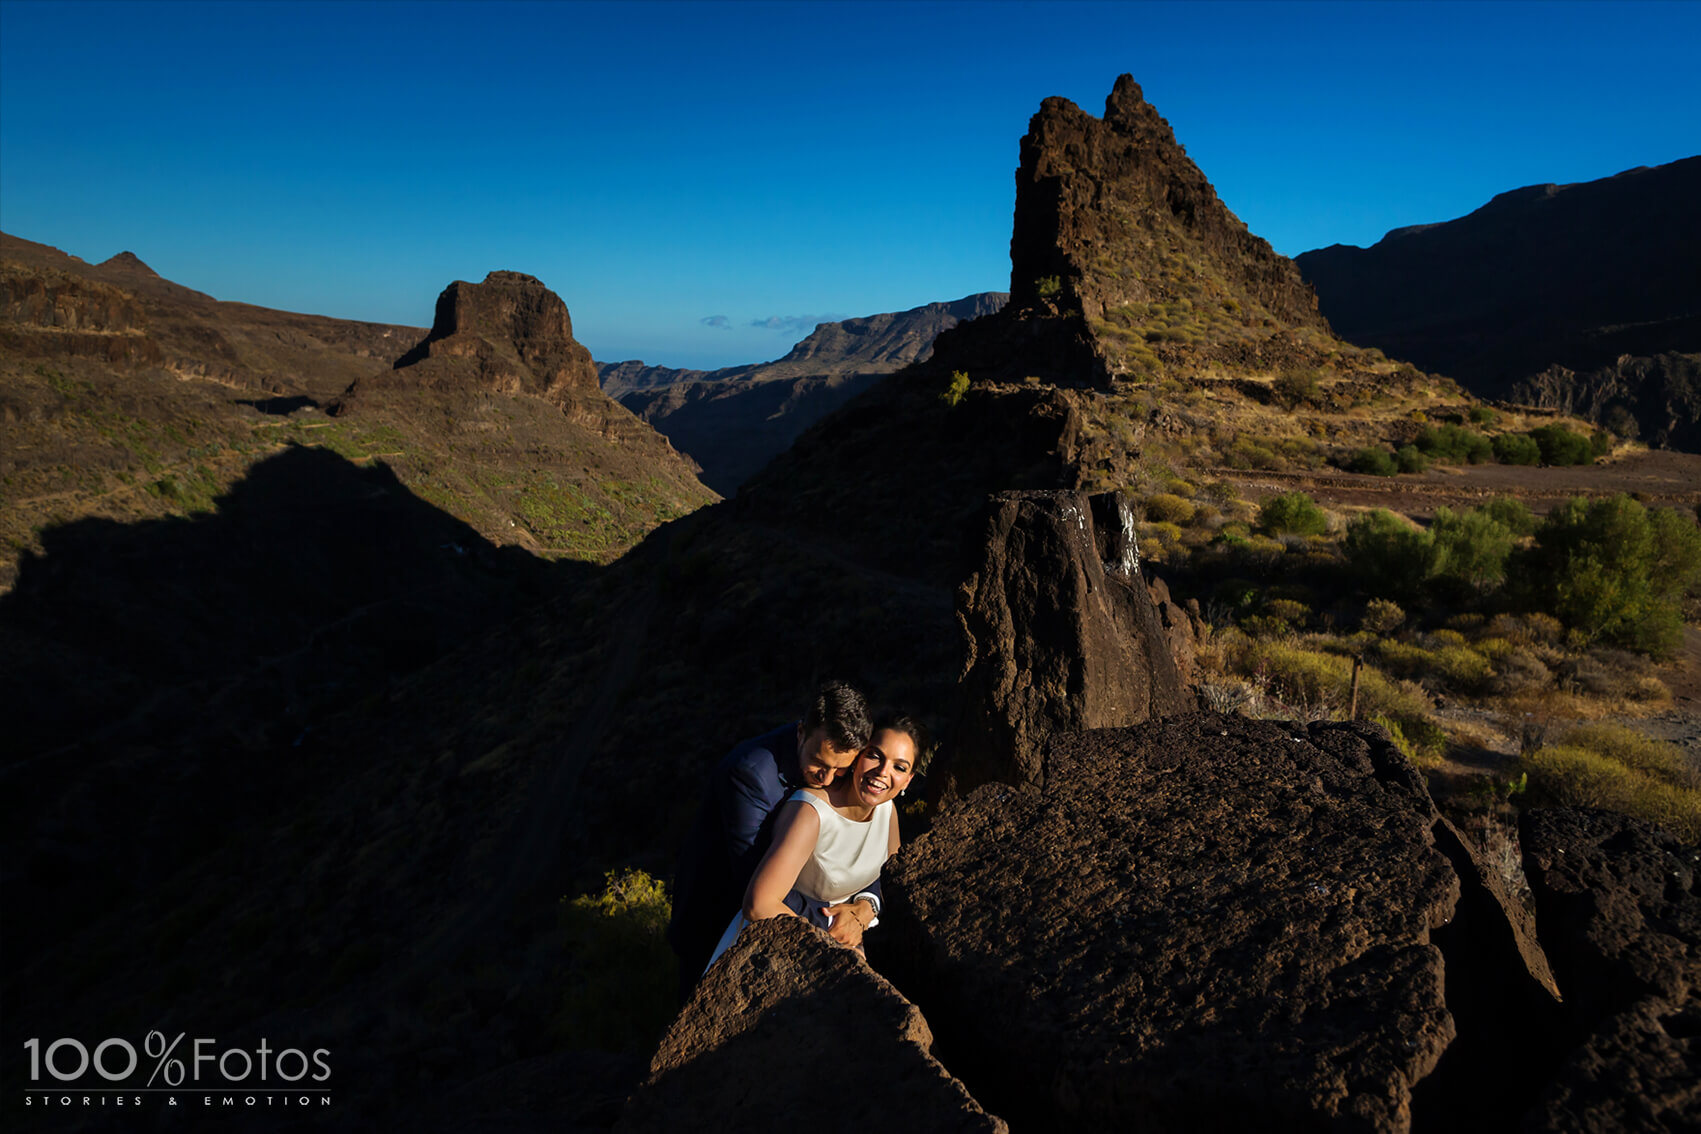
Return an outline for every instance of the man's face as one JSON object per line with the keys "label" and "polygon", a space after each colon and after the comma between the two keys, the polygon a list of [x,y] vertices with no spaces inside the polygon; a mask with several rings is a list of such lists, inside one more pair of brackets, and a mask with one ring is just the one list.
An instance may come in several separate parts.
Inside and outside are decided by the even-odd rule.
{"label": "man's face", "polygon": [[854,748],[840,750],[828,739],[825,728],[818,728],[799,737],[799,773],[804,784],[813,787],[825,787],[831,783],[856,760],[860,750]]}

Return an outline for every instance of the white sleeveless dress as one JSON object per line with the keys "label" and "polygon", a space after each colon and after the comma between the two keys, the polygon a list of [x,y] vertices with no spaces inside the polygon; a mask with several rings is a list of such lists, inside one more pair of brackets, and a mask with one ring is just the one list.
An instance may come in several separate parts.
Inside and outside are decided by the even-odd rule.
{"label": "white sleeveless dress", "polygon": [[[868,821],[858,822],[839,814],[826,800],[799,788],[785,802],[801,801],[816,809],[821,826],[813,854],[801,870],[793,890],[820,904],[836,904],[847,900],[877,879],[888,854],[890,825],[896,808],[890,799],[877,805]],[[741,910],[731,921],[711,955],[710,966],[733,944],[742,928],[750,923]]]}

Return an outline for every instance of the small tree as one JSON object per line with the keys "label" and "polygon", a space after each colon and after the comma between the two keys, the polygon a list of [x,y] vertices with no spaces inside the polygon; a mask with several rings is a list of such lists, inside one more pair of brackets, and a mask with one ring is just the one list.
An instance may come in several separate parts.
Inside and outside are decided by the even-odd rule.
{"label": "small tree", "polygon": [[1259,527],[1266,535],[1277,536],[1284,534],[1321,535],[1328,531],[1327,517],[1310,496],[1298,490],[1272,497],[1264,501],[1259,510]]}
{"label": "small tree", "polygon": [[1519,597],[1527,608],[1554,612],[1582,642],[1603,641],[1650,653],[1669,653],[1682,638],[1681,599],[1701,577],[1701,532],[1685,518],[1666,510],[1650,511],[1626,495],[1592,501],[1575,498],[1553,512],[1535,532],[1535,545],[1520,556],[1516,572]]}
{"label": "small tree", "polygon": [[1554,466],[1590,464],[1596,455],[1589,438],[1575,432],[1562,425],[1555,423],[1532,430],[1530,436],[1538,446],[1543,464]]}
{"label": "small tree", "polygon": [[1461,514],[1440,506],[1430,530],[1433,553],[1429,568],[1430,577],[1447,580],[1458,586],[1480,590],[1497,586],[1505,579],[1506,565],[1516,537],[1514,531],[1501,523],[1488,509],[1473,509]]}
{"label": "small tree", "polygon": [[1429,533],[1413,528],[1389,510],[1377,509],[1350,521],[1343,542],[1344,552],[1361,586],[1371,595],[1407,598],[1415,596],[1428,573],[1433,547]]}
{"label": "small tree", "polygon": [[1495,459],[1500,463],[1518,466],[1534,466],[1541,462],[1541,450],[1535,439],[1526,434],[1506,433],[1493,438],[1491,444]]}

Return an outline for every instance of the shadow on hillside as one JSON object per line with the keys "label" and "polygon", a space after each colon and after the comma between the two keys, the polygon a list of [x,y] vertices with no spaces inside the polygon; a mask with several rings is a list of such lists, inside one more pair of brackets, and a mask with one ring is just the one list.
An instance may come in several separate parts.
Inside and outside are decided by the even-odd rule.
{"label": "shadow on hillside", "polygon": [[92,518],[44,532],[42,554],[25,557],[14,590],[0,599],[0,653],[7,725],[0,785],[7,904],[34,916],[7,918],[5,947],[10,959],[39,956],[117,902],[142,897],[180,865],[221,845],[228,834],[298,810],[335,779],[314,764],[315,730],[344,710],[381,704],[397,680],[449,657],[459,647],[520,612],[546,586],[569,584],[588,567],[545,564],[516,549],[497,549],[467,525],[415,497],[383,466],[363,468],[323,449],[295,448],[257,465],[207,514],[126,524]]}
{"label": "shadow on hillside", "polygon": [[321,408],[319,402],[313,398],[303,395],[252,399],[238,399],[237,404],[250,406],[265,414],[275,416],[286,416],[302,408]]}

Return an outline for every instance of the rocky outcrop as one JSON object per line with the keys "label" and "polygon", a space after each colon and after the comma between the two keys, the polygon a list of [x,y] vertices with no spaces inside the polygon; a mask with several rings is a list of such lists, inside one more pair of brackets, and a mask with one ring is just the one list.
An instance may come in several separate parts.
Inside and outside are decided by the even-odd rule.
{"label": "rocky outcrop", "polygon": [[1131,511],[1119,493],[1090,498],[1063,490],[1001,493],[988,501],[973,544],[979,562],[957,592],[957,616],[967,654],[960,682],[963,709],[956,744],[945,774],[944,795],[952,799],[989,780],[1034,785],[1044,780],[1043,745],[1053,732],[1126,725],[1191,708],[1157,608],[1141,579]]}
{"label": "rocky outcrop", "polygon": [[1408,1130],[1412,1087],[1435,1066],[1455,1032],[1443,993],[1443,962],[1430,936],[1455,914],[1460,882],[1430,833],[1437,817],[1421,778],[1376,728],[1349,724],[1295,725],[1200,713],[1140,727],[1055,735],[1046,754],[1043,785],[984,785],[903,850],[886,872],[888,939],[875,961],[923,1002],[951,1051],[951,1068],[1019,1129],[1240,1130],[1253,1115],[1260,1130]]}
{"label": "rocky outcrop", "polygon": [[1010,303],[998,316],[941,337],[935,354],[979,379],[1035,376],[1070,384],[1103,385],[1118,377],[1141,377],[1161,363],[1213,362],[1232,367],[1260,364],[1263,343],[1280,337],[1283,355],[1297,353],[1307,359],[1332,339],[1311,291],[1292,262],[1277,254],[1229,211],[1130,76],[1122,75],[1097,119],[1059,96],[1044,100],[1022,142],[1011,250]]}
{"label": "rocky outcrop", "polygon": [[[1203,298],[1250,303],[1286,326],[1326,330],[1314,294],[1291,261],[1277,254],[1227,209],[1131,76],[1119,76],[1098,120],[1063,97],[1045,98],[1022,143],[1011,257],[1011,301],[1021,304],[1042,300],[1054,277],[1058,293],[1076,297],[1089,320],[1130,303]],[[1198,282],[1210,269],[1221,273],[1220,296],[1204,295]]]}
{"label": "rocky outcrop", "polygon": [[1680,1003],[1701,985],[1701,851],[1647,824],[1614,813],[1575,809],[1541,809],[1525,814],[1521,829],[1525,868],[1536,903],[1538,922],[1561,989],[1575,1020],[1590,1022],[1620,1010],[1644,996],[1660,996]]}
{"label": "rocky outcrop", "polygon": [[1296,261],[1318,294],[1323,311],[1338,334],[1457,379],[1479,396],[1505,397],[1515,382],[1555,365],[1581,372],[1612,365],[1619,356],[1701,351],[1701,275],[1694,266],[1701,253],[1701,217],[1692,204],[1701,197],[1701,156],[1651,168],[1638,168],[1601,180],[1569,185],[1533,185],[1501,194],[1469,215],[1445,222],[1395,229],[1369,249],[1339,245],[1304,253]]}
{"label": "rocky outcrop", "polygon": [[1535,899],[1542,935],[1565,999],[1571,1035],[1582,1037],[1526,1123],[1526,1129],[1560,1131],[1671,1130],[1701,1128],[1701,948],[1701,851],[1637,820],[1601,811],[1553,809],[1526,813],[1521,826],[1525,867]]}
{"label": "rocky outcrop", "polygon": [[[595,366],[587,349],[574,340],[567,305],[535,277],[512,271],[493,271],[479,285],[455,280],[439,295],[431,332],[414,348],[395,362],[396,371],[415,368],[419,377],[443,380],[443,373],[470,373],[479,382],[501,393],[535,395],[558,401],[599,391]],[[420,367],[426,362],[439,362],[437,367]],[[469,366],[452,365],[466,359]]]}
{"label": "rocky outcrop", "polygon": [[616,1129],[625,1132],[686,1130],[735,1134],[795,1127],[858,1134],[877,1129],[1005,1133],[1005,1123],[986,1112],[929,1052],[934,1039],[922,1014],[858,956],[797,919],[781,918],[751,925],[705,977],[664,1038],[652,1062],[648,1082],[632,1097]]}
{"label": "rocky outcrop", "polygon": [[[1667,353],[1652,357],[1624,355],[1605,366],[1580,372],[1557,364],[1512,385],[1508,400],[1591,419],[1622,437],[1638,438],[1652,446],[1701,453],[1701,353]],[[1701,333],[1691,343],[1701,347]]]}

